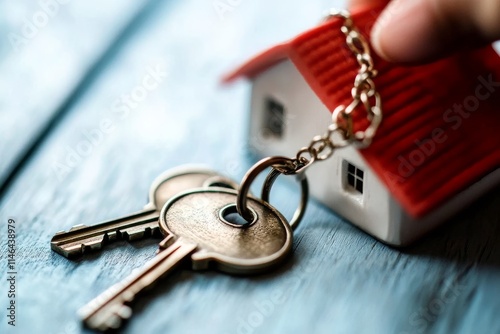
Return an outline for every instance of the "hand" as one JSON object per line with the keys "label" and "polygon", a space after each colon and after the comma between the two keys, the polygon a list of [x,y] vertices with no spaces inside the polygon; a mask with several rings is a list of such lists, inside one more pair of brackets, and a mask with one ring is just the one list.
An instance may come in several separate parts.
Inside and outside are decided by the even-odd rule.
{"label": "hand", "polygon": [[433,61],[446,56],[459,49],[469,49],[487,45],[500,39],[500,0],[356,0],[349,0],[350,9],[367,4],[389,3],[375,24],[372,33],[372,44],[376,52],[382,57],[390,61],[404,63],[420,63]]}

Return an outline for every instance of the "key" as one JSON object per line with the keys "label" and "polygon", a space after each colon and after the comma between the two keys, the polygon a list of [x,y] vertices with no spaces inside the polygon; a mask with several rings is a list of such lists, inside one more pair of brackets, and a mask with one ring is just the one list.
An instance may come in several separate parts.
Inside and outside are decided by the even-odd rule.
{"label": "key", "polygon": [[79,225],[72,227],[68,232],[62,231],[55,234],[51,241],[52,250],[68,258],[72,258],[87,252],[101,249],[104,244],[108,244],[118,240],[125,240],[129,241],[142,239],[149,236],[159,235],[158,228],[159,213],[164,204],[172,197],[182,191],[193,188],[214,186],[219,187],[237,188],[238,186],[235,182],[208,169],[190,166],[186,166],[167,171],[155,179],[150,189],[149,202],[142,211],[113,220],[103,222],[93,226]]}
{"label": "key", "polygon": [[127,278],[109,289],[80,309],[79,314],[87,327],[102,331],[119,328],[124,321],[132,315],[131,304],[138,294],[155,283],[161,278],[172,272],[175,268],[183,263],[190,263],[193,270],[216,269],[223,272],[235,274],[252,274],[265,271],[283,261],[290,252],[292,243],[292,231],[287,221],[277,210],[261,200],[249,196],[247,204],[253,215],[253,221],[245,226],[231,217],[237,213],[236,206],[237,191],[223,188],[206,188],[187,191],[171,199],[163,208],[160,215],[160,231],[166,237],[160,243],[160,249],[157,255],[146,264],[140,271],[133,273]]}

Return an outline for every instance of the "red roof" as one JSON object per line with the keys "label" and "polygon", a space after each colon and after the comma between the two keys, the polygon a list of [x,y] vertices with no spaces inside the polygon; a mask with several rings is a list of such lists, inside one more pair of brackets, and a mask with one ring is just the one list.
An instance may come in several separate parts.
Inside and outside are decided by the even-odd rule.
{"label": "red roof", "polygon": [[[360,151],[364,158],[408,213],[416,217],[424,216],[458,193],[500,167],[500,57],[490,46],[476,51],[462,52],[446,59],[423,66],[403,67],[388,63],[374,55],[375,65],[379,72],[375,82],[381,95],[384,118],[371,146]],[[341,19],[333,19],[287,42],[276,46],[258,55],[224,78],[228,82],[242,76],[252,78],[284,59],[290,59],[323,103],[332,111],[340,104],[348,105],[351,100],[350,91],[359,66],[345,44],[345,37],[340,31]],[[353,14],[354,22],[366,37],[379,11],[366,9]],[[359,126],[366,126],[361,108],[357,117]]]}

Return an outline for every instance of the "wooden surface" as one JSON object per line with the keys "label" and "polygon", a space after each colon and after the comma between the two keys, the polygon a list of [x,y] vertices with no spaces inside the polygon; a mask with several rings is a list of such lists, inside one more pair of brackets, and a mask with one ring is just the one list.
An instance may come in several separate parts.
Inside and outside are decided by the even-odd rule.
{"label": "wooden surface", "polygon": [[[150,183],[162,171],[186,163],[202,163],[239,180],[254,160],[248,153],[246,134],[248,113],[249,84],[221,88],[217,81],[225,71],[265,47],[289,37],[315,24],[325,8],[344,5],[339,1],[186,1],[142,1],[126,3],[115,1],[64,4],[38,35],[16,54],[7,42],[0,47],[0,190],[1,252],[0,333],[84,333],[75,312],[78,308],[154,256],[157,240],[117,244],[72,262],[50,251],[49,241],[53,234],[77,224],[91,224],[139,210],[145,203]],[[161,283],[135,304],[133,318],[122,331],[133,333],[500,333],[500,216],[500,189],[495,190],[431,235],[411,247],[399,251],[379,243],[312,200],[300,228],[295,233],[294,256],[273,273],[254,277],[234,277],[214,272],[181,271]],[[16,327],[7,325],[7,219],[16,220]],[[39,11],[38,3],[29,6],[10,2],[1,4],[1,32],[6,42],[9,32],[20,32],[24,17]],[[159,84],[129,110],[117,109],[116,100],[134,91],[150,71],[160,71]],[[289,217],[298,201],[296,184],[278,182],[271,201]],[[214,7],[214,3],[230,6],[221,17]]]}

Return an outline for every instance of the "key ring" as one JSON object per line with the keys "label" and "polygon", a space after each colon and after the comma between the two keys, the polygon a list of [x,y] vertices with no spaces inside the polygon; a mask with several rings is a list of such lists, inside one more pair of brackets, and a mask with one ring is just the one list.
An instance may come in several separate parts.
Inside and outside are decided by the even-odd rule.
{"label": "key ring", "polygon": [[266,178],[262,191],[262,200],[268,203],[270,191],[275,180],[280,174],[291,175],[296,175],[300,178],[301,184],[301,200],[299,206],[295,212],[289,225],[294,229],[296,228],[304,215],[308,200],[309,191],[307,179],[304,173],[297,174],[297,170],[301,168],[301,164],[297,164],[297,160],[292,159],[285,157],[276,156],[262,159],[253,166],[244,176],[238,192],[236,207],[239,214],[248,221],[251,221],[252,214],[249,210],[247,203],[248,193],[251,185],[257,176],[268,167],[273,167],[273,169]]}
{"label": "key ring", "polygon": [[[300,181],[301,187],[301,197],[299,205],[293,215],[289,223],[292,229],[295,230],[301,221],[305,213],[307,206],[309,194],[309,190],[308,181],[305,173],[300,173],[296,175],[297,180]],[[266,178],[263,187],[261,195],[261,199],[265,202],[269,203],[269,197],[271,189],[274,183],[278,176],[282,174],[287,174],[275,168],[273,168]]]}

